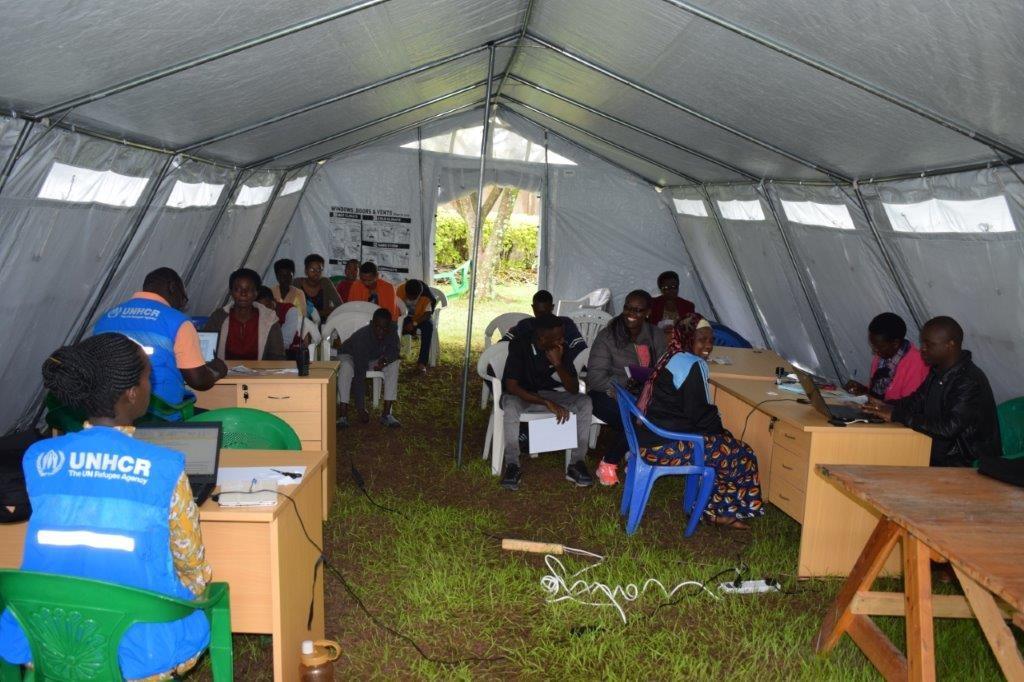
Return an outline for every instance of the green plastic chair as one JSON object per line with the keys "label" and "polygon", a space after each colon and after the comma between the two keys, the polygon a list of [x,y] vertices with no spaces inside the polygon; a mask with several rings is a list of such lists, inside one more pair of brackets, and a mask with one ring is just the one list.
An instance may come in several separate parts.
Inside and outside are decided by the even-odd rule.
{"label": "green plastic chair", "polygon": [[32,652],[33,668],[21,674],[20,667],[0,660],[0,678],[5,682],[23,681],[122,680],[118,659],[118,647],[125,630],[137,623],[162,623],[184,618],[197,609],[204,611],[210,623],[211,639],[209,648],[213,677],[216,682],[231,682],[233,674],[229,589],[227,583],[211,583],[203,598],[195,601],[173,598],[157,593],[100,581],[60,575],[7,569],[0,571],[0,598],[24,630]]}
{"label": "green plastic chair", "polygon": [[[46,409],[45,422],[52,428],[64,433],[71,433],[81,431],[86,417],[84,413],[62,404],[51,393],[47,393],[44,402]],[[150,406],[146,414],[134,423],[139,424],[160,421],[168,421],[167,417],[173,414],[181,414],[183,419],[188,419],[194,415],[195,398],[192,397],[178,404],[172,404],[165,401],[155,395],[151,395]]]}
{"label": "green plastic chair", "polygon": [[261,410],[249,408],[232,407],[213,410],[196,415],[185,421],[192,422],[222,422],[222,446],[227,449],[258,449],[298,451],[302,449],[300,439],[291,426],[275,415]]}
{"label": "green plastic chair", "polygon": [[1015,459],[1024,458],[1024,395],[1007,401],[999,405],[997,410],[1003,449],[1003,456],[1007,459]]}
{"label": "green plastic chair", "polygon": [[437,273],[433,276],[433,280],[438,283],[447,282],[448,289],[444,293],[449,300],[455,299],[467,293],[470,285],[470,272],[471,262],[467,261],[457,268],[446,272]]}

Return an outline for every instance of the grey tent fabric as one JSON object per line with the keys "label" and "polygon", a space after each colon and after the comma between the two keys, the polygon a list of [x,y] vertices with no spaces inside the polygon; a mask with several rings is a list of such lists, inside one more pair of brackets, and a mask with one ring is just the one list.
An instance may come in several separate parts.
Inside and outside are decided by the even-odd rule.
{"label": "grey tent fabric", "polygon": [[[41,398],[40,368],[45,357],[57,347],[72,339],[77,330],[89,321],[82,319],[92,296],[110,268],[114,254],[143,207],[139,201],[165,159],[159,155],[56,130],[34,145],[20,161],[5,187],[0,205],[0,284],[7,293],[0,304],[0,338],[4,338],[5,359],[0,368],[0,382],[20,389],[5,391],[0,396],[0,431],[27,424]],[[68,198],[39,198],[44,188],[48,196]],[[64,169],[59,182],[54,169]]]}
{"label": "grey tent fabric", "polygon": [[[480,159],[429,142],[446,131],[480,126],[483,106],[491,103],[499,118],[495,140],[514,131],[521,149],[487,159],[485,178],[543,195],[540,280],[565,298],[608,285],[618,297],[662,268],[681,271],[684,293],[749,338],[835,379],[868,370],[864,326],[882,308],[919,321],[947,313],[962,321],[979,364],[988,370],[999,400],[1022,392],[1022,206],[1024,6],[1015,0],[830,3],[796,0],[780,5],[729,0],[339,0],[185,2],[96,0],[84,4],[10,3],[0,27],[0,121],[0,172],[22,139],[22,155],[0,183],[0,285],[7,285],[2,336],[12,349],[0,377],[26,390],[0,398],[0,431],[31,422],[37,411],[41,354],[87,329],[89,317],[138,287],[146,271],[163,264],[191,273],[192,314],[205,314],[226,297],[226,274],[243,263],[265,272],[274,257],[342,248],[326,239],[331,205],[394,205],[411,217],[410,275],[429,278],[433,265],[431,216],[438,202],[475,190]],[[494,49],[493,102],[485,103],[488,57]],[[577,165],[554,163],[556,153]]]}

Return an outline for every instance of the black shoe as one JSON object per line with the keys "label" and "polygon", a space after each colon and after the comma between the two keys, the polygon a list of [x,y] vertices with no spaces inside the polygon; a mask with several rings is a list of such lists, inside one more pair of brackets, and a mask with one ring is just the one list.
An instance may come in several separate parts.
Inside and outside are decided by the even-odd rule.
{"label": "black shoe", "polygon": [[593,479],[586,466],[583,460],[570,465],[566,471],[566,479],[579,487],[588,487],[593,485]]}
{"label": "black shoe", "polygon": [[506,465],[500,484],[505,489],[513,491],[518,490],[521,477],[521,469],[519,465],[511,463]]}

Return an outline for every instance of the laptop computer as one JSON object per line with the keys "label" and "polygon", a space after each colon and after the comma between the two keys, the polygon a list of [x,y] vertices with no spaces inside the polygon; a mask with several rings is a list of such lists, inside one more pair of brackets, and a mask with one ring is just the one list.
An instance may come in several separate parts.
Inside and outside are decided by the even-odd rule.
{"label": "laptop computer", "polygon": [[872,414],[865,411],[858,407],[846,405],[833,405],[826,402],[814,380],[809,374],[799,369],[793,368],[795,373],[811,404],[818,412],[835,422],[848,423],[862,422],[867,423],[880,423],[884,421]]}
{"label": "laptop computer", "polygon": [[199,331],[198,334],[200,342],[201,350],[204,361],[209,362],[215,358],[218,347],[220,332],[212,331]]}
{"label": "laptop computer", "polygon": [[142,424],[136,428],[135,437],[150,443],[182,452],[185,458],[185,470],[197,505],[203,503],[211,494],[216,484],[219,466],[219,455],[221,447],[221,422],[161,422]]}

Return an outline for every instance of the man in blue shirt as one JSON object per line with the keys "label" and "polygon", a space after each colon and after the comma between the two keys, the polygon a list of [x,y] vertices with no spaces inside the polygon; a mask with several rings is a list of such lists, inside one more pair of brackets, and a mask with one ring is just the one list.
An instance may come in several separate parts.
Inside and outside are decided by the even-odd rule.
{"label": "man in blue shirt", "polygon": [[509,342],[509,351],[503,374],[504,394],[502,398],[504,437],[504,472],[500,483],[505,489],[516,490],[521,480],[519,430],[520,417],[525,412],[547,411],[553,414],[560,424],[569,420],[571,412],[577,416],[577,447],[571,451],[569,464],[566,470],[566,479],[580,487],[590,486],[594,482],[585,464],[585,456],[588,450],[592,411],[591,399],[581,391],[574,364],[568,359],[562,320],[549,313],[540,315],[534,321],[534,328],[530,336],[520,336]]}

